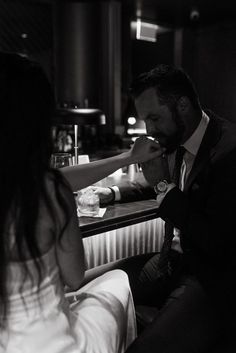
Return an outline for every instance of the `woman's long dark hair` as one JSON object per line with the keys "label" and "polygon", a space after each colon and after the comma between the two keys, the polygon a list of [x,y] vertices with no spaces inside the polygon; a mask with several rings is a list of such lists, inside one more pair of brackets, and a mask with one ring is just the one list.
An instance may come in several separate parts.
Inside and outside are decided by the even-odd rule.
{"label": "woman's long dark hair", "polygon": [[43,199],[53,215],[53,206],[47,191],[45,183],[45,177],[46,173],[52,176],[57,191],[56,195],[66,215],[66,202],[60,195],[57,184],[67,185],[60,174],[50,170],[49,163],[52,150],[51,128],[54,103],[52,91],[46,75],[38,64],[16,54],[0,53],[0,327],[7,314],[7,295],[6,280],[7,266],[10,256],[10,248],[8,236],[10,225],[7,220],[14,219],[15,241],[19,260],[24,262],[24,253],[25,245],[30,257],[34,260],[40,275],[40,264],[38,260],[40,252],[36,237],[36,227],[39,209],[39,202]]}

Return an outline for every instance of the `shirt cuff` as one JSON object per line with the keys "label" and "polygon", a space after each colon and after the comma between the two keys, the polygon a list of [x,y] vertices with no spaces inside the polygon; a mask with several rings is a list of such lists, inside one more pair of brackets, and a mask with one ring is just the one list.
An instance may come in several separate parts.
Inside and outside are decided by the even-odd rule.
{"label": "shirt cuff", "polygon": [[169,191],[173,189],[173,188],[177,186],[173,183],[169,183],[171,184],[168,184],[167,189],[164,193],[161,193],[157,195],[156,199],[158,207],[160,206],[163,200]]}
{"label": "shirt cuff", "polygon": [[121,196],[119,188],[116,186],[111,186],[113,187],[109,187],[114,191],[115,195],[115,197],[114,201],[120,201],[121,200]]}

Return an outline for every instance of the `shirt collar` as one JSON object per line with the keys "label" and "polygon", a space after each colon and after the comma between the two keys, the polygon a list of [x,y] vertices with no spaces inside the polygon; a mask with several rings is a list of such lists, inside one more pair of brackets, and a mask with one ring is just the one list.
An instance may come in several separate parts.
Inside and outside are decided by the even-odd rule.
{"label": "shirt collar", "polygon": [[198,126],[190,137],[183,145],[187,151],[194,155],[195,157],[197,154],[204,135],[210,119],[209,118],[206,113],[202,111],[202,117],[200,122]]}

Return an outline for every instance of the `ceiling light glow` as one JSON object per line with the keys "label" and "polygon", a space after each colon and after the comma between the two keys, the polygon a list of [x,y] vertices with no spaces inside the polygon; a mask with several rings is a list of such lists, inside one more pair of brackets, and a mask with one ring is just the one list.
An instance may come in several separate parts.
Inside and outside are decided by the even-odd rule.
{"label": "ceiling light glow", "polygon": [[134,125],[136,122],[136,118],[132,116],[131,115],[128,119],[128,124],[130,125]]}

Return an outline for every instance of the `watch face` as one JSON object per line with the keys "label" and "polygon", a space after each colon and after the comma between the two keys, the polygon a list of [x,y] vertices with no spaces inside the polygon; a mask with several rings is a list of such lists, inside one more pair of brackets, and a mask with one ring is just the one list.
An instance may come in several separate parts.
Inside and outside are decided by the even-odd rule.
{"label": "watch face", "polygon": [[160,192],[165,192],[167,189],[168,185],[166,181],[160,181],[157,185],[157,190]]}

